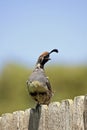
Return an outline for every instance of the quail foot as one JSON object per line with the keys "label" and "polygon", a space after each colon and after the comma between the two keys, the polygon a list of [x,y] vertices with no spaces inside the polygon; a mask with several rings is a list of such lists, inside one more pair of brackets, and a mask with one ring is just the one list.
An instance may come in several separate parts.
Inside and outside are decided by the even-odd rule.
{"label": "quail foot", "polygon": [[40,55],[37,61],[35,68],[27,81],[27,85],[28,91],[30,95],[37,103],[37,105],[40,104],[38,105],[42,104],[49,105],[52,95],[52,90],[49,79],[48,78],[45,73],[44,67],[45,63],[47,63],[50,59],[50,54],[54,52],[58,53],[58,50],[57,49],[53,49],[53,50],[49,52],[45,52]]}

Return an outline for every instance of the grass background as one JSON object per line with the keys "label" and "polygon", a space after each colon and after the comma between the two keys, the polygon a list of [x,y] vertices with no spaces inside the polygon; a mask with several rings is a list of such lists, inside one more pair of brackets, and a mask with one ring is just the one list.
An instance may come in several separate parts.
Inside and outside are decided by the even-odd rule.
{"label": "grass background", "polygon": [[[12,64],[9,64],[5,65],[0,73],[0,115],[3,113],[14,112],[12,111],[20,110],[24,110],[30,107],[34,107],[35,105],[35,103],[28,94],[27,88],[26,85],[26,81],[31,73],[33,69],[30,68],[30,69],[20,65],[14,64],[10,63]],[[50,80],[52,88],[54,92],[54,97],[53,95],[52,101],[60,101],[64,99],[73,99],[75,96],[87,94],[87,66],[82,66],[80,65],[76,66],[72,66],[54,65],[56,66],[52,65],[50,66],[46,66],[45,69],[46,73]]]}

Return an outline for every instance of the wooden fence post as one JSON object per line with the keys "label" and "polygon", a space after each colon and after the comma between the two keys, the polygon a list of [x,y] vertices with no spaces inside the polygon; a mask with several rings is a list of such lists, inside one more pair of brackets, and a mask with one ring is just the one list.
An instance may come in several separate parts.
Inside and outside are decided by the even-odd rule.
{"label": "wooden fence post", "polygon": [[74,100],[68,100],[70,99],[64,100],[61,103],[57,102],[50,103],[49,106],[45,105],[43,105],[37,108],[38,109],[34,108],[28,109],[24,111],[15,111],[17,112],[3,114],[0,118],[0,130],[87,130],[87,95],[83,96],[79,96],[74,98]]}
{"label": "wooden fence post", "polygon": [[79,96],[74,98],[73,109],[73,129],[71,130],[84,130],[84,124],[83,119],[84,105],[84,96]]}

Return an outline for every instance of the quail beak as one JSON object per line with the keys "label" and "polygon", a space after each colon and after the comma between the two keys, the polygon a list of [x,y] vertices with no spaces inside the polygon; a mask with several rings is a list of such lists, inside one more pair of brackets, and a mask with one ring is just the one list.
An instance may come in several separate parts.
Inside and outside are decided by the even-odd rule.
{"label": "quail beak", "polygon": [[48,58],[48,60],[51,60],[51,58]]}
{"label": "quail beak", "polygon": [[46,58],[45,59],[49,61],[50,60],[52,59],[48,57]]}

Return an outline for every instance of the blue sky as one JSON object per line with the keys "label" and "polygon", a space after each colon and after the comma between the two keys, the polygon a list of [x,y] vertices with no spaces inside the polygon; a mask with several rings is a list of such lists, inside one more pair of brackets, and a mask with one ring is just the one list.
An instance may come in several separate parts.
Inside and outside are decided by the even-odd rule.
{"label": "blue sky", "polygon": [[41,53],[45,51],[49,51],[55,48],[58,48],[59,52],[59,54],[52,54],[52,59],[51,63],[58,62],[56,63],[71,64],[83,64],[87,63],[87,1],[85,0],[71,0],[73,1],[67,0],[42,0],[44,1],[38,0],[3,0],[1,1],[0,2],[0,67],[2,67],[6,62],[10,62],[11,61],[16,62],[27,65],[28,66],[35,63],[38,57]]}

